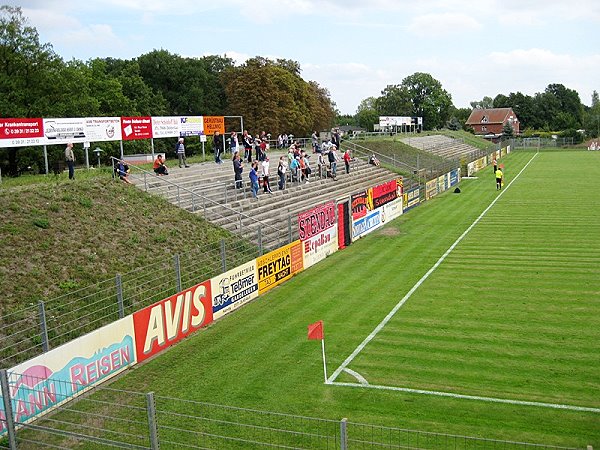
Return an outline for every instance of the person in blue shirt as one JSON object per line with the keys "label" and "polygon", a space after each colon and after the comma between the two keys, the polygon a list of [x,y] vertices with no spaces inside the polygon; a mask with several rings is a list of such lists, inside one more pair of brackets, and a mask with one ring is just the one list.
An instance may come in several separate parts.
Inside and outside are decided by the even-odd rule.
{"label": "person in blue shirt", "polygon": [[258,162],[254,161],[251,166],[251,169],[249,173],[249,177],[251,182],[251,186],[252,194],[254,198],[258,198],[257,196],[259,188],[258,177]]}

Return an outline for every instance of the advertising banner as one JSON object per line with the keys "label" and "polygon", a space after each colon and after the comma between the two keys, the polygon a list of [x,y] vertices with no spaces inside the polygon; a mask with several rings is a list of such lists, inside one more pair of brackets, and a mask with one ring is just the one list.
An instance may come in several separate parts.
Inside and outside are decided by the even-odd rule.
{"label": "advertising banner", "polygon": [[125,140],[148,139],[153,138],[152,129],[152,118],[148,116],[146,117],[121,117],[121,121],[122,139]]}
{"label": "advertising banner", "polygon": [[210,279],[147,307],[133,314],[137,360],[140,362],[160,352],[201,328],[211,323],[213,319],[213,311]]}
{"label": "advertising banner", "polygon": [[298,225],[299,237],[301,241],[304,241],[319,234],[324,231],[335,226],[336,221],[335,214],[335,202],[331,201],[322,205],[321,205],[299,214],[298,219]]}
{"label": "advertising banner", "polygon": [[120,117],[89,117],[85,119],[85,127],[84,131],[87,142],[100,142],[121,140],[121,134]]}
{"label": "advertising banner", "polygon": [[396,179],[387,182],[373,187],[368,190],[369,200],[369,204],[371,205],[371,209],[376,209],[398,198],[398,184]]}
{"label": "advertising banner", "polygon": [[256,260],[252,261],[237,267],[211,279],[212,304],[213,318],[215,320],[225,315],[258,296],[258,281],[256,269]]}
{"label": "advertising banner", "polygon": [[180,137],[194,136],[198,136],[204,133],[204,124],[202,116],[187,116],[179,118],[180,122]]}
{"label": "advertising banner", "polygon": [[337,227],[335,225],[318,234],[313,236],[302,242],[304,246],[304,267],[305,269],[317,263],[338,250],[337,231]]}
{"label": "advertising banner", "polygon": [[382,221],[383,223],[391,221],[403,214],[403,201],[402,197],[401,197],[391,202],[390,202],[383,206],[382,217]]}
{"label": "advertising banner", "polygon": [[403,211],[405,212],[420,204],[420,187],[418,186],[411,189],[403,194]]}
{"label": "advertising banner", "polygon": [[[48,412],[60,404],[117,374],[136,363],[134,341],[133,317],[130,315],[74,340],[10,369],[9,380],[14,416],[17,422],[22,423]],[[5,422],[0,421],[0,434],[4,433]],[[0,416],[4,417],[3,405],[0,401]]]}
{"label": "advertising banner", "polygon": [[436,195],[437,195],[437,179],[434,179],[427,182],[425,188],[425,196],[426,200],[428,200]]}
{"label": "advertising banner", "polygon": [[159,117],[151,117],[152,129],[152,134],[154,138],[167,138],[180,137],[180,117],[172,116],[163,116]]}
{"label": "advertising banner", "polygon": [[0,148],[9,147],[14,147],[30,145],[44,145],[44,140],[43,119],[39,118],[0,118]]}
{"label": "advertising banner", "polygon": [[467,175],[468,177],[472,177],[475,172],[475,163],[473,162],[469,163],[468,162],[467,169]]}
{"label": "advertising banner", "polygon": [[337,205],[338,211],[338,216],[337,220],[338,226],[338,248],[343,249],[351,244],[351,227],[350,212],[351,214],[350,202],[347,200]]}
{"label": "advertising banner", "polygon": [[449,175],[449,184],[451,188],[460,182],[460,168],[451,171]]}
{"label": "advertising banner", "polygon": [[440,193],[446,191],[446,175],[442,175],[437,178],[438,189],[437,187],[438,193]]}
{"label": "advertising banner", "polygon": [[373,231],[378,228],[383,224],[381,214],[381,209],[377,209],[377,210],[369,212],[366,216],[358,220],[353,221],[352,232],[352,240],[354,241],[359,238]]}
{"label": "advertising banner", "polygon": [[302,270],[303,270],[303,245],[299,240],[257,258],[256,263],[258,276],[259,290],[259,295],[280,284]]}
{"label": "advertising banner", "polygon": [[221,134],[225,134],[224,116],[204,116],[203,120],[204,134],[209,135],[213,135],[218,130]]}
{"label": "advertising banner", "polygon": [[45,141],[43,144],[51,145],[56,144],[77,143],[89,141],[85,132],[85,118],[55,118],[53,119],[44,119],[44,129]]}
{"label": "advertising banner", "polygon": [[351,195],[351,201],[352,219],[356,220],[366,216],[368,210],[367,206],[368,198],[366,190],[356,194]]}

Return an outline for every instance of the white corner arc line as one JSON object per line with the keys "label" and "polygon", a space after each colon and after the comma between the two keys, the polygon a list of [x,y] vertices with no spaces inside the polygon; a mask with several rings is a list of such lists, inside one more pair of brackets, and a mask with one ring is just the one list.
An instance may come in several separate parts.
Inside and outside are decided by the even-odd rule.
{"label": "white corner arc line", "polygon": [[346,367],[343,370],[358,380],[361,385],[369,385],[368,381],[359,373],[353,370]]}
{"label": "white corner arc line", "polygon": [[584,412],[600,413],[600,408],[562,404],[558,404],[543,402],[505,399],[492,397],[479,396],[459,394],[446,392],[388,386],[378,385],[367,385],[356,383],[332,382],[328,384],[338,386],[360,388],[367,388],[381,390],[398,391],[408,393],[417,394],[473,400],[496,403],[508,404],[524,406],[530,406]]}
{"label": "white corner arc line", "polygon": [[327,380],[328,383],[332,383],[338,377],[341,372],[364,348],[384,327],[404,304],[421,285],[435,270],[474,227],[487,213],[502,196],[506,191],[520,176],[538,154],[536,152],[521,170],[490,204],[474,221],[456,240],[437,261],[416,283],[394,307],[375,328],[356,348],[331,375]]}

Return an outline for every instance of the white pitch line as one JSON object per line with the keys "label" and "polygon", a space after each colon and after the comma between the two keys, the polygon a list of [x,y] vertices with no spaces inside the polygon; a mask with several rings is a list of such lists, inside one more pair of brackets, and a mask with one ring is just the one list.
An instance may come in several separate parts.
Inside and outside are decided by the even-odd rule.
{"label": "white pitch line", "polygon": [[368,381],[359,373],[353,370],[348,368],[344,368],[343,370],[347,373],[354,377],[358,380],[361,385],[369,385]]}
{"label": "white pitch line", "polygon": [[333,373],[327,380],[327,384],[335,381],[341,372],[364,348],[384,327],[404,304],[421,285],[435,270],[464,238],[471,230],[486,214],[492,207],[502,196],[506,191],[519,177],[538,154],[537,152],[527,163],[508,185],[504,190],[501,190],[499,194],[490,204],[446,251],[437,261],[417,282],[399,302],[394,307],[376,327],[362,342],[352,353]]}
{"label": "white pitch line", "polygon": [[516,400],[460,394],[438,391],[434,391],[388,386],[353,383],[331,382],[330,385],[347,387],[362,388],[367,388],[379,390],[399,391],[408,393],[417,394],[473,400],[488,402],[508,404],[523,406],[531,406],[582,412],[600,413],[600,408],[589,407],[541,402]]}

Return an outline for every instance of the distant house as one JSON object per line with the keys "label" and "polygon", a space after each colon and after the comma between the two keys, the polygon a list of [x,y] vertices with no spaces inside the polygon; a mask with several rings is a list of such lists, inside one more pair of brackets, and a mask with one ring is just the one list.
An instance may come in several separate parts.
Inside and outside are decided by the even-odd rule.
{"label": "distant house", "polygon": [[492,137],[498,136],[503,134],[503,128],[505,124],[511,125],[513,129],[513,134],[519,134],[519,122],[517,117],[512,108],[493,108],[491,109],[474,109],[467,120],[466,125],[472,127],[476,135],[488,135]]}

